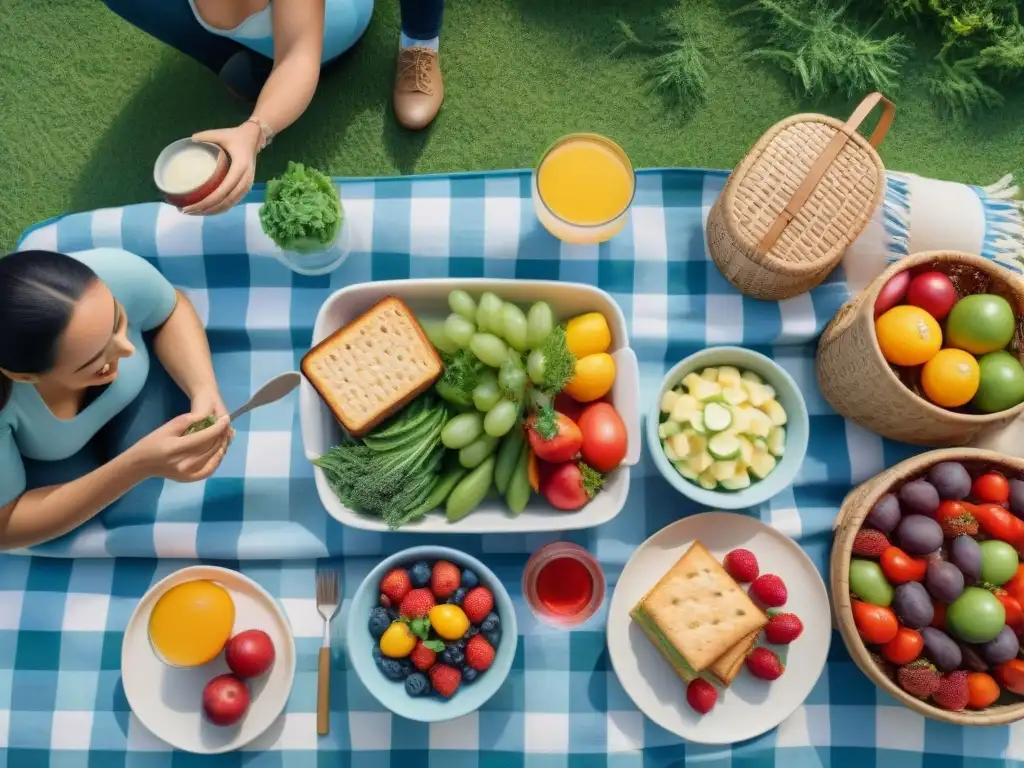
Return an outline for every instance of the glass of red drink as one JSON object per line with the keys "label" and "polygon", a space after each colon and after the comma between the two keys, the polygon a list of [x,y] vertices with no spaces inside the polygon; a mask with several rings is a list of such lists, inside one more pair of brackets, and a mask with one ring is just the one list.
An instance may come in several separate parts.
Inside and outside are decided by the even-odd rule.
{"label": "glass of red drink", "polygon": [[576,626],[589,620],[597,611],[605,597],[605,580],[602,570],[594,557],[581,546],[567,542],[554,542],[543,547],[533,554],[527,563],[523,573],[522,590],[527,603],[537,617],[550,624],[563,627]]}

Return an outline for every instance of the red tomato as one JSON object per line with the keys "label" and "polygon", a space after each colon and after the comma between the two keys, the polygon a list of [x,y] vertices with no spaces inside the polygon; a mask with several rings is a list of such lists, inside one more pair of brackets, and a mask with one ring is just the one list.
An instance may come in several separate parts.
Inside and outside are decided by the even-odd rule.
{"label": "red tomato", "polygon": [[1019,564],[1015,575],[1001,587],[1009,594],[1016,599],[1024,607],[1024,563]]}
{"label": "red tomato", "polygon": [[626,428],[620,416],[610,404],[601,402],[586,406],[577,422],[582,435],[581,455],[585,462],[600,472],[608,472],[619,466],[627,453],[627,437]]}
{"label": "red tomato", "polygon": [[933,609],[933,619],[929,626],[938,629],[945,630],[945,620],[947,608],[947,605],[932,599]]}
{"label": "red tomato", "polygon": [[994,503],[983,503],[975,505],[967,505],[970,510],[979,523],[981,530],[989,536],[1016,546],[1024,536],[1024,523],[998,504]]}
{"label": "red tomato", "polygon": [[971,494],[977,501],[999,504],[1008,503],[1010,490],[1008,481],[1003,475],[997,472],[988,472],[975,479],[972,485]]}
{"label": "red tomato", "polygon": [[582,443],[582,434],[576,423],[563,414],[548,410],[528,418],[526,423],[528,439],[531,448],[538,458],[544,461],[555,463],[566,462],[573,458],[579,453]]}
{"label": "red tomato", "polygon": [[858,601],[853,601],[852,610],[854,621],[859,633],[867,644],[882,645],[890,642],[896,637],[900,627],[892,609]]}
{"label": "red tomato", "polygon": [[923,638],[918,631],[905,627],[899,627],[896,637],[882,647],[882,654],[884,658],[893,663],[899,665],[909,664],[919,657],[923,648]]}
{"label": "red tomato", "polygon": [[599,489],[603,478],[590,467],[569,461],[551,467],[540,476],[540,493],[557,509],[569,511],[580,509],[590,501]]}
{"label": "red tomato", "polygon": [[998,587],[993,590],[993,593],[1004,607],[1006,617],[1005,624],[1018,634],[1024,629],[1024,609],[1018,599],[1010,594],[1005,588]]}
{"label": "red tomato", "polygon": [[919,273],[911,280],[907,289],[906,298],[907,303],[922,308],[936,319],[941,320],[949,313],[958,298],[956,289],[949,277],[943,273],[935,271]]}
{"label": "red tomato", "polygon": [[880,291],[874,306],[874,318],[876,319],[887,311],[901,302],[905,296],[910,280],[910,274],[908,270],[897,274],[890,278]]}
{"label": "red tomato", "polygon": [[880,565],[886,578],[890,583],[898,585],[912,581],[924,581],[928,563],[923,559],[912,558],[902,550],[892,545],[884,550],[880,559]]}
{"label": "red tomato", "polygon": [[563,391],[556,396],[553,404],[554,410],[566,416],[575,422],[578,422],[580,416],[585,406],[575,400]]}
{"label": "red tomato", "polygon": [[1017,659],[1013,659],[995,668],[994,672],[996,677],[1003,687],[1019,695],[1024,695],[1024,661]]}

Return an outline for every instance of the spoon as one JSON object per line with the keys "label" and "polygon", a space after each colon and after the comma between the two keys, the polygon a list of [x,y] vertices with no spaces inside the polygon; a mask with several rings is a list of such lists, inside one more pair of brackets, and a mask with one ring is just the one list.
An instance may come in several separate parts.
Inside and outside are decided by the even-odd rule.
{"label": "spoon", "polygon": [[295,371],[290,371],[278,375],[269,380],[256,391],[245,404],[231,413],[229,418],[232,422],[254,409],[278,401],[297,387],[301,381],[301,375]]}

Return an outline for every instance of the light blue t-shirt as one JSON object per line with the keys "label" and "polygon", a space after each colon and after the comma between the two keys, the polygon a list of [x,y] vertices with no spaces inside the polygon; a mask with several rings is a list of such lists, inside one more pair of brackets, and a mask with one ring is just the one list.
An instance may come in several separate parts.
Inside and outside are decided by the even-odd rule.
{"label": "light blue t-shirt", "polygon": [[[356,43],[365,31],[370,21],[373,9],[373,0],[325,0],[325,16],[322,61],[326,62],[342,54]],[[214,34],[231,39],[269,58],[274,59],[273,25],[270,3],[262,10],[255,13],[230,30],[219,29],[208,24],[201,16],[196,8],[194,0],[188,0],[196,18],[203,27]]]}
{"label": "light blue t-shirt", "polygon": [[[149,354],[141,333],[158,327],[165,322],[175,308],[177,296],[174,288],[156,268],[138,256],[117,248],[100,248],[68,254],[92,269],[124,308],[127,324],[127,334],[135,349],[134,354],[120,361],[117,378],[75,417],[65,420],[56,417],[42,399],[34,385],[16,382],[12,384],[10,397],[0,410],[0,506],[7,504],[25,491],[26,479],[22,456],[45,461],[64,460],[76,454],[114,417],[137,397],[145,384],[150,368]],[[4,332],[17,332],[16,328]]]}

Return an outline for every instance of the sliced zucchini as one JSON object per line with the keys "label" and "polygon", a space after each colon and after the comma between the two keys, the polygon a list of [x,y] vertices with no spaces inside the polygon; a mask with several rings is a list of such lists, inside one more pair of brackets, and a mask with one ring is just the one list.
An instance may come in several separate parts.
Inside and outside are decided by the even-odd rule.
{"label": "sliced zucchini", "polygon": [[755,475],[758,479],[764,479],[774,470],[777,463],[775,457],[766,451],[755,451],[750,464],[750,472]]}
{"label": "sliced zucchini", "polygon": [[773,425],[771,419],[761,411],[756,409],[752,409],[749,414],[750,421],[748,428],[748,433],[753,436],[766,439]]}
{"label": "sliced zucchini", "polygon": [[759,375],[750,371],[745,371],[741,373],[741,379],[747,381],[759,384],[763,381]]}
{"label": "sliced zucchini", "polygon": [[707,401],[715,399],[721,399],[722,391],[722,387],[717,382],[705,380],[701,378],[695,380],[690,388],[689,393],[701,401]]}
{"label": "sliced zucchini", "polygon": [[740,445],[740,458],[745,464],[749,464],[752,458],[754,450],[754,447],[751,441],[746,437],[741,435],[738,438]]}
{"label": "sliced zucchini", "polygon": [[733,420],[732,411],[722,403],[712,402],[705,405],[703,411],[703,421],[705,428],[708,432],[720,432],[729,428]]}
{"label": "sliced zucchini", "polygon": [[780,426],[775,426],[770,432],[767,441],[767,446],[768,450],[773,456],[778,457],[783,456],[785,451],[786,431],[784,427]]}
{"label": "sliced zucchini", "polygon": [[716,382],[718,380],[719,368],[709,367],[703,370],[700,375],[704,379],[712,382]]}
{"label": "sliced zucchini", "polygon": [[698,410],[693,413],[689,419],[689,423],[691,427],[697,434],[706,435],[707,431],[704,420],[704,414],[703,410]]}
{"label": "sliced zucchini", "polygon": [[699,401],[694,397],[688,394],[683,394],[675,401],[670,415],[670,419],[676,422],[683,423],[687,422],[691,418],[692,414],[699,411],[701,407]]}
{"label": "sliced zucchini", "polygon": [[681,433],[673,436],[668,442],[678,459],[688,458],[691,454],[693,450],[686,435]]}
{"label": "sliced zucchini", "polygon": [[675,468],[681,476],[693,482],[697,482],[698,474],[692,470],[690,468],[686,462],[682,461],[675,463]]}
{"label": "sliced zucchini", "polygon": [[682,431],[682,423],[670,420],[660,424],[658,428],[659,437],[663,440],[665,440]]}
{"label": "sliced zucchini", "polygon": [[721,481],[721,486],[727,490],[741,490],[747,488],[752,484],[748,472],[744,469],[738,469],[736,473],[730,478],[725,479]]}
{"label": "sliced zucchini", "polygon": [[775,400],[769,400],[762,408],[765,413],[770,419],[774,426],[782,426],[786,424],[788,419],[786,412],[779,402]]}
{"label": "sliced zucchini", "polygon": [[740,387],[741,376],[739,370],[732,366],[720,366],[718,372],[717,382],[725,388],[729,388],[733,387],[738,388]]}
{"label": "sliced zucchini", "polygon": [[709,439],[707,445],[708,452],[717,460],[731,460],[740,457],[741,453],[741,447],[740,438],[729,432],[720,432]]}
{"label": "sliced zucchini", "polygon": [[680,393],[674,390],[667,390],[662,396],[660,407],[661,412],[666,413],[671,413],[674,405],[681,395]]}
{"label": "sliced zucchini", "polygon": [[697,481],[700,486],[706,490],[712,490],[716,489],[718,485],[718,481],[710,471],[705,471],[700,474]]}
{"label": "sliced zucchini", "polygon": [[712,466],[709,471],[716,480],[720,482],[736,475],[737,461],[716,461]]}
{"label": "sliced zucchini", "polygon": [[737,386],[735,387],[728,387],[723,390],[722,394],[723,400],[731,405],[739,405],[745,402],[749,399],[749,394],[741,387]]}
{"label": "sliced zucchini", "polygon": [[714,461],[711,455],[706,450],[699,453],[692,453],[687,460],[689,468],[696,473],[700,474],[708,470],[713,465]]}

